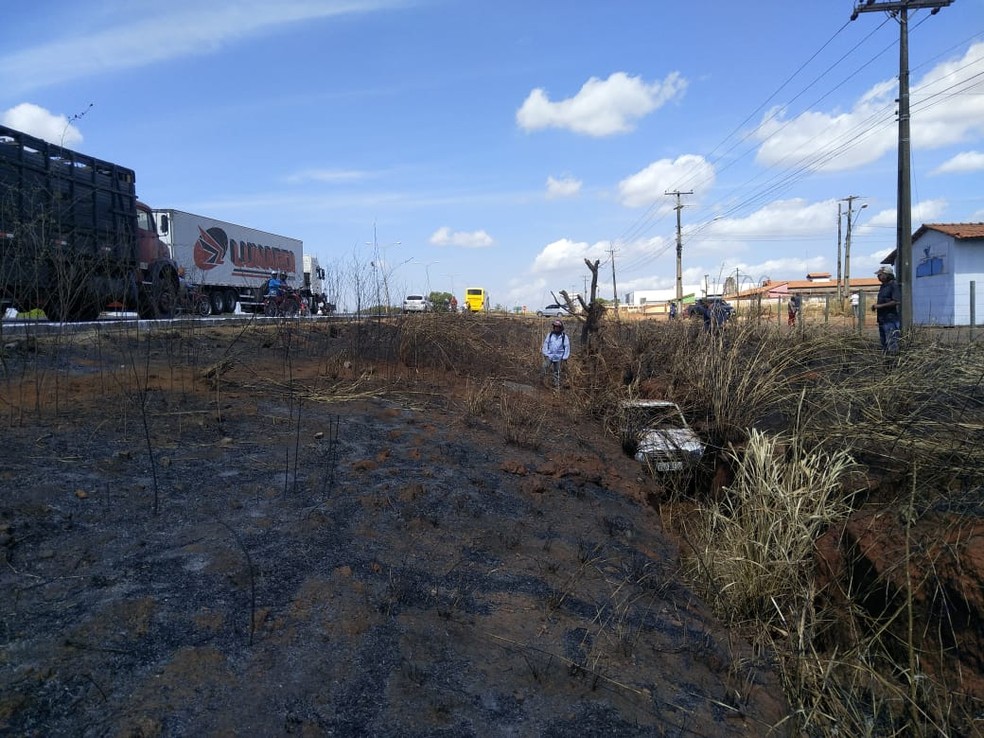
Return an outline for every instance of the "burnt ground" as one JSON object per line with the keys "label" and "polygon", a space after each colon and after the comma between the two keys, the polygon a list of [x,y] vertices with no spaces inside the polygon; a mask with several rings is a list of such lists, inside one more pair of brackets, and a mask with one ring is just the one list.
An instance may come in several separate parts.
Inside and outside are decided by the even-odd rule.
{"label": "burnt ground", "polygon": [[[0,475],[0,734],[30,736],[326,735],[343,736],[763,736],[788,712],[769,662],[724,629],[678,574],[678,549],[646,503],[638,468],[600,428],[569,424],[560,408],[565,398],[541,387],[489,382],[481,394],[467,379],[408,370],[404,365],[351,362],[345,337],[333,331],[290,360],[281,340],[267,331],[196,328],[147,334],[81,335],[61,344],[16,338],[5,349],[3,400],[4,439]],[[499,414],[481,412],[483,402],[537,409],[525,415],[526,436]]]}

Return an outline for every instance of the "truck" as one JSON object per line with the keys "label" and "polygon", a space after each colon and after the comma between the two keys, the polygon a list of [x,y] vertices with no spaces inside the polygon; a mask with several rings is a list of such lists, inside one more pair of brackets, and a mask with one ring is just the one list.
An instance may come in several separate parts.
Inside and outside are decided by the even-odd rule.
{"label": "truck", "polygon": [[273,273],[285,273],[287,285],[302,290],[303,241],[175,209],[155,209],[153,213],[159,225],[162,239],[187,280],[209,297],[213,314],[234,312],[237,302],[243,311],[257,312],[262,309],[267,283]]}
{"label": "truck", "polygon": [[160,239],[150,207],[136,199],[136,174],[131,168],[73,151],[8,127],[0,125],[0,316],[10,307],[22,310],[42,309],[48,319],[62,321],[93,320],[108,307],[138,312],[142,318],[172,317],[176,306],[179,287],[178,268]]}
{"label": "truck", "polygon": [[304,270],[304,286],[301,291],[302,298],[307,300],[311,314],[315,315],[319,314],[328,315],[334,312],[336,308],[335,304],[329,301],[326,294],[328,287],[325,269],[321,267],[316,256],[306,253],[303,258]]}

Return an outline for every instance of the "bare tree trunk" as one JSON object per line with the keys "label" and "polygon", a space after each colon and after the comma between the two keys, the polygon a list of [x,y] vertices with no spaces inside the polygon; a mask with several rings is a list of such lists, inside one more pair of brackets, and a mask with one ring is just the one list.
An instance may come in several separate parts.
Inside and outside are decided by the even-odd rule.
{"label": "bare tree trunk", "polygon": [[[584,317],[582,321],[580,342],[582,346],[590,348],[592,342],[590,337],[597,332],[605,309],[604,305],[596,299],[600,260],[591,261],[584,259],[585,263],[592,275],[589,301],[586,303],[582,295],[577,296]],[[573,301],[566,291],[561,291],[560,294],[564,299],[569,311],[573,314]]]}

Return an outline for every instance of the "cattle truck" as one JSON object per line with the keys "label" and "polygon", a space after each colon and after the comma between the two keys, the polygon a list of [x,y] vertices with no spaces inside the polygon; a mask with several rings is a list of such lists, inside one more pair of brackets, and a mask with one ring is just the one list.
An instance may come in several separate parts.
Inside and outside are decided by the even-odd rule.
{"label": "cattle truck", "polygon": [[134,311],[147,318],[171,317],[175,309],[178,289],[178,269],[158,235],[151,209],[136,198],[134,170],[64,148],[5,126],[0,126],[0,316],[10,307],[25,310],[41,308],[49,319],[63,321],[93,320],[108,306]]}
{"label": "cattle truck", "polygon": [[273,272],[286,273],[288,285],[298,289],[302,288],[303,250],[302,241],[174,209],[159,209],[154,211],[164,243],[170,248],[171,255],[191,284],[199,286],[208,296],[215,314],[233,312],[237,302],[245,312],[261,310],[266,284]]}

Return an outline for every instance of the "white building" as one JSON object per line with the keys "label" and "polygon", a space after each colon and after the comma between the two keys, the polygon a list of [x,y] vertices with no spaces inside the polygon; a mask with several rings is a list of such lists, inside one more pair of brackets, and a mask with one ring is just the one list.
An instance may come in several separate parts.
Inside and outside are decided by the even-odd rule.
{"label": "white building", "polygon": [[912,285],[912,324],[917,325],[942,325],[955,326],[970,325],[971,311],[971,286],[975,283],[975,324],[980,325],[984,319],[984,223],[962,224],[924,224],[913,234],[912,249],[912,275],[908,283]]}

